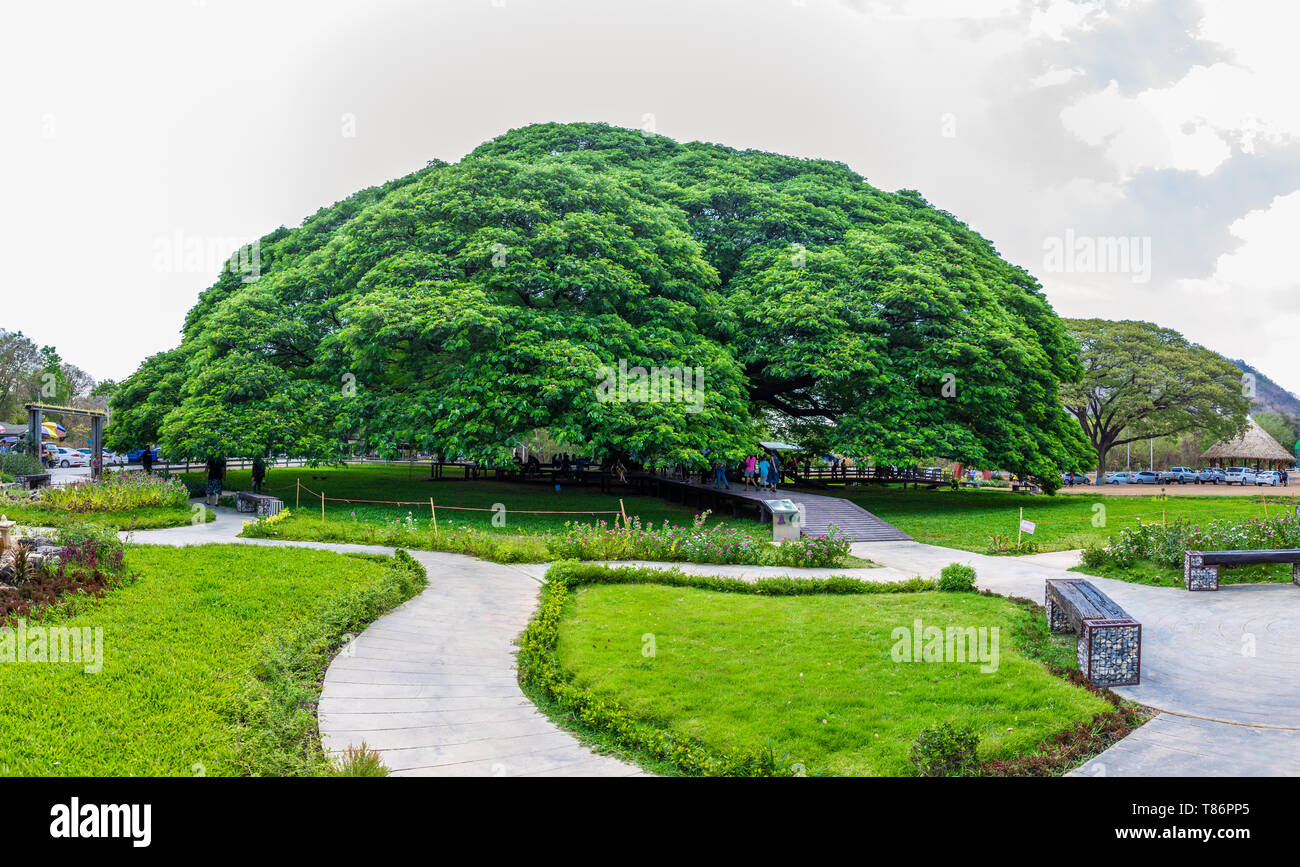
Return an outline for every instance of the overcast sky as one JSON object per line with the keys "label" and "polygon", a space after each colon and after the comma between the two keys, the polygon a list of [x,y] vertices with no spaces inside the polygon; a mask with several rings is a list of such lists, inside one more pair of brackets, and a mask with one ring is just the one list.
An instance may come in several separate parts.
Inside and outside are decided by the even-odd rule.
{"label": "overcast sky", "polygon": [[147,355],[176,345],[183,316],[236,244],[289,225],[363,187],[406,174],[436,157],[451,161],[508,129],[542,121],[604,121],[670,136],[842,161],[883,189],[911,188],[964,221],[1041,280],[1061,315],[1145,319],[1172,327],[1217,351],[1249,361],[1290,389],[1300,392],[1300,278],[1290,259],[1300,224],[1299,4],[1279,0],[641,0],[354,0],[67,0],[7,6],[0,47],[4,92],[0,123],[0,253],[5,264],[0,327],[21,330],[99,378],[123,378]]}

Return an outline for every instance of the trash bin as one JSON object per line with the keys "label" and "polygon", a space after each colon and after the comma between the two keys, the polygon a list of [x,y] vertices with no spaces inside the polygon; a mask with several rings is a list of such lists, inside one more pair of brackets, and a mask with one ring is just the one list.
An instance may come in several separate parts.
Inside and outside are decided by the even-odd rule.
{"label": "trash bin", "polygon": [[789,499],[769,500],[767,504],[772,516],[773,542],[779,542],[784,539],[799,540],[802,524],[802,512],[799,506]]}

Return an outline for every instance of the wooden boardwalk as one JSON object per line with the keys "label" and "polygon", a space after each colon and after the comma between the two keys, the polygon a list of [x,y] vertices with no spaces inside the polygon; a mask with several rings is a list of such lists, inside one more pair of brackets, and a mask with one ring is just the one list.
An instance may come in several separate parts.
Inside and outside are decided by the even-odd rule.
{"label": "wooden boardwalk", "polygon": [[838,497],[780,489],[776,492],[745,490],[743,486],[733,483],[729,489],[719,489],[712,485],[646,474],[633,474],[627,479],[640,493],[653,495],[721,513],[739,517],[751,508],[759,520],[769,522],[772,518],[765,502],[784,498],[805,506],[805,522],[801,534],[816,536],[826,535],[831,525],[853,541],[913,541],[909,535],[848,500]]}

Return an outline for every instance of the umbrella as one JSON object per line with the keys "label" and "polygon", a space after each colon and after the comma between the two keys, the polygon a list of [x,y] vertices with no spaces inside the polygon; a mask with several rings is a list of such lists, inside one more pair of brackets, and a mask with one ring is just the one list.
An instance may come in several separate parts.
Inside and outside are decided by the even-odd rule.
{"label": "umbrella", "polygon": [[67,432],[65,428],[60,424],[56,422],[45,421],[41,423],[44,431],[43,435],[56,438],[62,440],[66,438]]}

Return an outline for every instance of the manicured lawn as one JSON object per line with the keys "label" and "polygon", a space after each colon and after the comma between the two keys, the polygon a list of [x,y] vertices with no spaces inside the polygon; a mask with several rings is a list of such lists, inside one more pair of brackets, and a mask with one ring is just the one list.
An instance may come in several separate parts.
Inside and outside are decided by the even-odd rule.
{"label": "manicured lawn", "polygon": [[[981,759],[1008,758],[1033,751],[1041,739],[1110,708],[1106,701],[1051,674],[1016,648],[1016,631],[1036,629],[1023,608],[1003,598],[935,592],[842,596],[764,597],[658,585],[595,585],[577,589],[560,624],[559,658],[578,684],[623,704],[635,716],[722,752],[762,752],[770,741],[776,753],[815,770],[844,775],[911,775],[908,753],[912,740],[925,728],[951,721],[972,723],[982,738]],[[894,627],[912,627],[918,617],[925,626],[998,627],[1000,651],[996,673],[981,673],[979,662],[894,662]],[[654,656],[642,655],[649,634],[653,636]]]}
{"label": "manicured lawn", "polygon": [[0,773],[13,775],[105,776],[148,775],[285,775],[319,773],[323,768],[312,709],[331,650],[344,632],[356,632],[379,613],[418,592],[424,573],[381,561],[315,551],[232,546],[207,546],[179,549],[140,547],[128,549],[127,566],[139,578],[110,592],[103,600],[40,624],[103,629],[102,671],[88,674],[81,663],[0,663]]}
{"label": "manicured lawn", "polygon": [[[1252,519],[1266,516],[1261,497],[1107,497],[1074,493],[1055,496],[1016,494],[994,490],[906,490],[896,487],[833,488],[829,493],[842,495],[924,543],[984,553],[994,533],[1016,540],[1021,507],[1027,520],[1037,523],[1036,532],[1023,538],[1034,541],[1042,551],[1077,549],[1103,543],[1140,518],[1147,522],[1173,521],[1179,515],[1199,524],[1214,519]],[[1282,511],[1294,515],[1295,495],[1268,496],[1268,514],[1275,517]],[[1104,507],[1105,526],[1093,526],[1094,518],[1100,521],[1102,513],[1093,509],[1097,504]]]}
{"label": "manicured lawn", "polygon": [[[562,532],[567,521],[592,523],[603,520],[612,523],[622,502],[629,516],[639,516],[644,523],[690,525],[697,512],[656,498],[635,496],[627,492],[602,494],[596,486],[561,485],[559,493],[549,483],[513,483],[490,480],[427,480],[427,467],[410,472],[407,467],[370,465],[335,468],[272,468],[267,481],[268,492],[281,497],[293,514],[275,525],[276,539],[399,545],[426,550],[456,551],[502,562],[541,562],[547,559],[543,535]],[[769,538],[770,529],[755,520],[726,517],[725,523],[760,537]],[[249,471],[229,472],[227,490],[251,490]],[[438,534],[433,533],[430,497],[437,508]],[[401,501],[404,505],[360,502],[367,500]],[[711,515],[707,525],[714,527],[725,520]],[[322,521],[319,493],[327,497]],[[845,565],[864,566],[865,561],[853,561]],[[338,503],[330,498],[355,501]],[[304,490],[295,488],[300,479]]]}
{"label": "manicured lawn", "polygon": [[[158,506],[119,511],[97,512],[76,512],[6,504],[0,506],[0,512],[25,527],[64,527],[75,524],[94,523],[120,530],[143,530],[183,526],[190,523],[195,513],[190,506]],[[215,519],[215,514],[205,511],[204,518],[209,521]]]}

